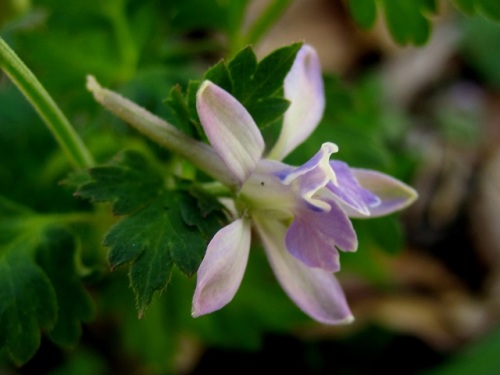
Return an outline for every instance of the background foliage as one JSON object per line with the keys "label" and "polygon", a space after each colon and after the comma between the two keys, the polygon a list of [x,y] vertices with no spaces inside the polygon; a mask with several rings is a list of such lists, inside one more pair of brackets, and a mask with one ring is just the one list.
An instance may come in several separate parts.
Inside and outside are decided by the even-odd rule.
{"label": "background foliage", "polygon": [[[276,53],[264,55],[259,48],[298,1],[271,1],[259,9],[251,0],[225,1],[217,0],[159,1],[120,0],[79,2],[56,0],[0,0],[0,34],[43,83],[90,149],[98,165],[87,171],[74,171],[30,104],[5,76],[0,77],[0,372],[10,374],[110,374],[231,373],[233,362],[252,370],[265,364],[284,372],[368,374],[382,368],[389,372],[443,374],[495,374],[499,365],[498,297],[487,288],[499,268],[487,260],[469,233],[473,217],[467,206],[474,199],[463,193],[452,207],[435,206],[439,197],[451,197],[456,190],[444,190],[443,186],[458,186],[455,164],[481,166],[487,156],[478,154],[481,147],[494,149],[484,117],[488,108],[498,106],[500,31],[500,6],[497,0],[350,0],[325,7],[341,17],[347,33],[373,36],[345,71],[325,70],[326,113],[320,125],[309,140],[287,157],[288,162],[299,165],[328,139],[340,145],[340,157],[352,166],[379,169],[418,187],[422,202],[407,214],[354,223],[360,239],[358,254],[344,254],[340,276],[358,321],[350,328],[325,328],[309,320],[282,294],[258,245],[253,251],[243,284],[232,303],[219,312],[195,320],[189,315],[195,274],[207,242],[224,222],[223,207],[188,181],[175,181],[175,191],[165,178],[179,159],[147,140],[97,105],[84,86],[87,73],[191,135],[202,138],[192,99],[200,80],[208,77],[233,93],[250,110],[270,143],[276,136],[287,104],[280,95],[281,81],[302,41],[278,40]],[[395,87],[388,87],[387,67],[397,60],[394,51],[420,50],[431,44],[444,20],[459,32],[459,42],[452,45],[441,80],[418,82],[406,90],[413,93],[408,104],[390,99]],[[472,176],[464,182],[467,193],[477,187]],[[378,26],[389,32],[381,42],[376,33]],[[181,162],[186,177],[197,173]],[[460,320],[459,312],[476,313]],[[436,61],[430,70],[444,68]],[[393,361],[401,357],[404,368]],[[441,166],[431,163],[438,156]]]}

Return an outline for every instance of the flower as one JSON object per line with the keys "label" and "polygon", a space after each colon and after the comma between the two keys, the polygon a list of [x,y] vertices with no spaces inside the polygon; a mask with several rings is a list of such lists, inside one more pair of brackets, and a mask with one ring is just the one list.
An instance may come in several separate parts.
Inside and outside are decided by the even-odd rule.
{"label": "flower", "polygon": [[283,289],[299,308],[315,320],[327,324],[338,324],[352,322],[353,318],[343,291],[334,273],[340,270],[338,249],[351,252],[356,251],[358,244],[356,235],[349,217],[375,217],[388,214],[407,207],[416,199],[417,193],[409,186],[387,175],[374,171],[349,167],[345,162],[329,159],[339,149],[334,143],[326,142],[312,158],[298,168],[280,162],[313,132],[322,117],[325,103],[320,65],[315,51],[310,45],[304,45],[298,53],[295,61],[284,82],[284,95],[291,103],[284,116],[282,130],[275,145],[266,156],[263,137],[251,116],[241,103],[230,94],[210,81],[204,81],[197,93],[197,111],[204,130],[211,145],[226,167],[227,181],[236,181],[235,205],[236,213],[234,220],[217,232],[209,244],[204,258],[198,270],[196,287],[193,298],[192,315],[196,317],[213,312],[223,307],[233,299],[243,278],[251,246],[251,229],[255,229],[260,238],[272,269]]}

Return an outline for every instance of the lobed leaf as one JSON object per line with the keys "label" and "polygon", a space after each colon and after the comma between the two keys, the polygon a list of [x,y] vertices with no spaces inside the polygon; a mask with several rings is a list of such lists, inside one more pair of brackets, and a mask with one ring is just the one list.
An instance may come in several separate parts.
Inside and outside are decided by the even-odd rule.
{"label": "lobed leaf", "polygon": [[130,264],[130,280],[135,293],[140,317],[151,302],[153,295],[156,291],[161,291],[168,285],[174,264],[184,273],[190,276],[196,272],[203,257],[208,242],[207,233],[219,228],[218,223],[214,223],[211,217],[204,216],[200,211],[194,212],[193,207],[198,206],[192,195],[182,191],[165,191],[138,211],[115,224],[106,235],[104,244],[110,247],[108,259],[111,267],[115,268],[125,264]]}
{"label": "lobed leaf", "polygon": [[[275,50],[259,62],[253,48],[249,46],[240,51],[234,58],[227,62],[223,60],[212,66],[205,74],[202,80],[210,80],[237,98],[250,113],[261,130],[281,117],[290,104],[283,96],[282,92],[284,80],[290,69],[300,48],[303,43],[295,43]],[[188,86],[186,94],[182,95],[180,88],[174,88],[166,101],[173,113],[179,128],[192,135],[193,127],[197,129],[201,139],[205,138],[203,134],[196,109],[196,93],[200,85],[200,81],[191,81]]]}
{"label": "lobed leaf", "polygon": [[89,199],[93,202],[111,202],[114,213],[118,215],[126,214],[141,207],[146,202],[158,194],[164,181],[157,171],[150,167],[143,156],[136,152],[128,151],[119,154],[107,165],[95,167],[90,169],[90,175],[93,180],[80,186],[74,195]]}
{"label": "lobed leaf", "polygon": [[19,365],[24,364],[34,355],[40,344],[41,332],[46,330],[50,338],[59,345],[68,346],[76,344],[81,334],[81,322],[91,320],[93,313],[91,301],[82,284],[76,269],[76,247],[73,235],[63,227],[56,226],[42,216],[12,202],[0,197],[0,233],[4,234],[0,238],[0,349],[4,348],[14,362]]}
{"label": "lobed leaf", "polygon": [[232,60],[228,62],[228,67],[231,77],[233,77],[233,89],[231,92],[235,97],[241,101],[250,89],[252,84],[252,80],[258,66],[257,56],[252,48],[249,46],[239,52]]}
{"label": "lobed leaf", "polygon": [[174,264],[188,276],[193,275],[199,267],[208,243],[218,229],[224,224],[225,218],[221,206],[214,199],[195,190],[186,191],[187,183],[180,183],[177,190],[164,188],[161,177],[138,152],[128,151],[118,155],[109,165],[90,169],[90,175],[94,178],[90,183],[86,183],[77,190],[77,194],[96,202],[112,202],[114,213],[125,216],[111,227],[104,239],[104,245],[109,247],[108,259],[111,269],[126,265],[130,266],[129,279],[134,290],[140,317],[150,304],[155,292],[164,290],[169,282]]}

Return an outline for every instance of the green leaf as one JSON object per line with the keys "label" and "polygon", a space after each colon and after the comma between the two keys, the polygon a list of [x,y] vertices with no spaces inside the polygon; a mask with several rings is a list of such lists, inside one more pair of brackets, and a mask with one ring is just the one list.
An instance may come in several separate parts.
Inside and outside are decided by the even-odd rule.
{"label": "green leaf", "polygon": [[55,291],[58,307],[58,319],[54,327],[50,330],[49,334],[51,339],[58,344],[64,346],[72,346],[76,345],[81,335],[81,321],[90,321],[94,315],[94,309],[88,294],[84,288],[77,273],[76,264],[78,255],[74,236],[66,230],[59,228],[48,228],[45,232],[37,252],[37,260],[48,277]]}
{"label": "green leaf", "polygon": [[250,104],[247,109],[252,115],[255,122],[260,125],[261,129],[272,122],[280,117],[287,110],[290,105],[290,101],[286,99],[277,97],[271,97],[262,100],[256,101]]}
{"label": "green leaf", "polygon": [[496,0],[453,0],[453,1],[459,10],[468,15],[472,15],[476,13],[479,13],[487,17],[500,22],[500,3]]}
{"label": "green leaf", "polygon": [[183,131],[188,135],[193,136],[196,134],[197,128],[194,121],[191,118],[189,108],[180,86],[176,85],[171,89],[169,97],[165,102],[170,108],[174,116],[176,121],[174,123]]}
{"label": "green leaf", "polygon": [[487,16],[497,21],[500,21],[500,2],[499,2],[495,0],[478,0],[480,12]]}
{"label": "green leaf", "polygon": [[[295,43],[278,49],[271,53],[259,62],[253,49],[249,46],[240,51],[234,58],[227,62],[221,61],[214,65],[205,74],[202,80],[209,80],[231,93],[250,113],[261,130],[282,116],[290,104],[283,96],[283,86],[284,80],[294,62],[302,43]],[[200,81],[191,81],[188,85],[187,93],[183,96],[179,88],[172,89],[167,103],[173,112],[181,129],[189,129],[196,128],[200,139],[206,138],[201,127],[196,108],[196,93],[200,85]]]}
{"label": "green leaf", "polygon": [[131,283],[136,295],[139,314],[142,315],[152,299],[154,292],[163,290],[170,280],[173,264],[176,264],[186,275],[193,275],[199,267],[207,245],[207,241],[203,233],[199,231],[200,222],[207,219],[200,214],[196,216],[187,216],[196,225],[191,225],[184,220],[186,210],[191,215],[195,215],[190,206],[197,205],[191,196],[185,192],[171,192],[163,193],[137,212],[125,218],[114,225],[105,237],[104,244],[110,247],[108,259],[112,269],[127,263],[131,264],[130,275]]}
{"label": "green leaf", "polygon": [[372,27],[374,25],[376,18],[376,5],[375,0],[349,0],[348,5],[351,13],[353,17],[360,27],[367,29]]}
{"label": "green leaf", "polygon": [[289,71],[302,44],[303,43],[297,43],[277,49],[259,62],[258,63],[255,53],[251,47],[245,48],[228,63],[229,70],[233,84],[233,90],[231,93],[242,103],[252,116],[259,128],[263,128],[281,116],[285,112],[289,105],[288,101],[282,97],[282,91],[284,80]]}
{"label": "green leaf", "polygon": [[0,320],[0,347],[5,347],[11,359],[18,365],[24,364],[34,355],[40,344],[41,335],[40,331],[52,328],[57,321],[57,309],[56,296],[50,281],[43,271],[35,262],[34,255],[36,247],[37,235],[27,236],[11,243],[7,246],[2,246],[0,258]]}
{"label": "green leaf", "polygon": [[225,222],[225,216],[222,211],[222,207],[215,199],[190,188],[187,182],[178,184],[178,189],[166,189],[163,185],[161,177],[138,152],[126,151],[118,155],[109,165],[91,169],[90,174],[95,180],[78,188],[78,194],[95,202],[113,201],[113,211],[119,215],[128,214],[113,225],[104,238],[104,245],[109,247],[108,261],[112,269],[125,265],[130,265],[129,279],[134,290],[140,317],[151,303],[154,293],[163,290],[168,285],[174,264],[186,275],[192,276],[198,268],[204,255],[208,242]]}
{"label": "green leaf", "polygon": [[35,213],[0,196],[0,273],[0,345],[0,349],[4,347],[14,362],[19,365],[25,363],[34,355],[40,344],[41,331],[47,331],[51,339],[58,344],[66,346],[76,344],[81,334],[80,323],[92,318],[92,305],[76,271],[75,241],[72,234],[62,227],[56,226],[44,216]]}
{"label": "green leaf", "polygon": [[466,62],[475,72],[478,76],[487,86],[491,86],[496,89],[500,88],[500,71],[498,68],[498,62],[500,58],[500,48],[498,48],[500,37],[500,28],[495,22],[476,16],[464,20],[464,31],[460,46],[461,54]]}
{"label": "green leaf", "polygon": [[374,26],[376,18],[377,4],[382,8],[389,31],[396,42],[401,45],[411,44],[420,45],[426,43],[430,35],[431,29],[431,23],[428,16],[437,12],[437,5],[436,0],[349,0],[349,9],[354,19],[361,27],[366,29]]}
{"label": "green leaf", "polygon": [[205,74],[203,80],[209,80],[216,84],[222,88],[229,92],[233,92],[233,83],[231,78],[231,74],[228,67],[223,60],[219,62],[208,70]]}
{"label": "green leaf", "polygon": [[90,169],[90,175],[93,180],[84,184],[76,191],[75,195],[89,199],[93,202],[112,202],[113,206],[113,212],[118,215],[125,214],[137,209],[152,197],[156,196],[159,192],[163,184],[163,180],[160,174],[150,166],[142,155],[136,152],[130,151],[126,151],[117,155],[108,165],[95,167]]}
{"label": "green leaf", "polygon": [[233,81],[233,89],[231,92],[237,99],[242,100],[246,94],[251,88],[252,80],[258,65],[257,57],[253,49],[249,46],[239,52],[228,64],[228,68]]}
{"label": "green leaf", "polygon": [[428,1],[424,0],[401,0],[397,1],[391,0],[381,0],[384,8],[384,11],[388,27],[395,41],[401,45],[410,44],[422,45],[427,42],[430,35],[431,27],[430,22],[425,13],[431,8]]}
{"label": "green leaf", "polygon": [[[242,99],[242,103],[244,104],[274,95],[283,87],[283,82],[294,62],[296,56],[302,45],[302,43],[294,43],[292,45],[280,48],[274,51],[264,58],[258,65],[255,74],[252,78],[252,82],[250,90],[246,91]],[[237,77],[233,77],[233,80],[237,81]]]}

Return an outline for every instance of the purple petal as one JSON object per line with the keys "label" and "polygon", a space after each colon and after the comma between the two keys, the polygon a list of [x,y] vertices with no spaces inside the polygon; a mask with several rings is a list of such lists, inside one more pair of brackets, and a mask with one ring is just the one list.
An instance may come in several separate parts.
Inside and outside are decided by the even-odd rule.
{"label": "purple petal", "polygon": [[255,168],[262,155],[264,148],[264,142],[260,131],[249,113],[238,100],[226,91],[209,81],[205,81],[197,92],[197,109],[200,120],[209,141],[234,176],[242,183],[244,182]]}
{"label": "purple petal", "polygon": [[[381,201],[379,205],[370,208],[370,217],[376,217],[386,215],[405,208],[414,202],[417,198],[418,194],[414,189],[402,182],[390,176],[376,171],[352,168],[352,172],[359,183],[362,187],[370,191],[378,197]],[[357,217],[353,213],[351,217]]]}
{"label": "purple petal", "polygon": [[329,163],[329,159],[331,154],[338,151],[338,147],[334,144],[328,142],[323,144],[321,148],[311,159],[301,166],[291,170],[287,169],[280,173],[278,173],[278,177],[282,180],[283,184],[292,186],[302,198],[312,205],[322,210],[329,210],[329,206],[322,200],[314,197],[316,192],[327,185],[331,181],[336,182],[336,177],[334,172]]}
{"label": "purple petal", "polygon": [[239,219],[219,230],[209,244],[204,258],[198,270],[197,277],[197,283],[193,299],[192,312],[192,316],[196,317],[213,312],[223,307],[232,300],[241,283],[247,263],[250,247],[251,232],[249,222],[244,219]]}
{"label": "purple petal", "polygon": [[319,59],[314,49],[308,45],[304,45],[298,53],[294,63],[284,82],[284,88],[285,96],[291,103],[284,116],[282,129],[279,137],[269,156],[271,159],[281,160],[285,157],[308,137],[314,130],[317,126],[323,114],[325,103],[322,75]]}
{"label": "purple petal", "polygon": [[337,184],[329,183],[327,187],[341,202],[357,211],[362,215],[366,216],[370,215],[370,208],[380,204],[380,199],[370,191],[361,187],[346,163],[332,160],[330,164],[337,178]]}
{"label": "purple petal", "polygon": [[317,321],[326,324],[343,324],[350,323],[354,320],[342,289],[338,281],[333,274],[322,269],[308,267],[289,254],[285,247],[284,242],[286,227],[278,221],[271,221],[260,218],[255,218],[256,228],[262,240],[270,264],[280,284],[292,301],[304,312]]}
{"label": "purple petal", "polygon": [[298,210],[295,214],[294,219],[287,232],[285,239],[286,247],[291,254],[301,261],[307,266],[320,268],[328,271],[335,272],[340,269],[337,247],[345,251],[356,251],[358,243],[356,234],[348,217],[338,204],[333,201],[327,201],[331,208],[330,211],[324,212],[304,207]]}

